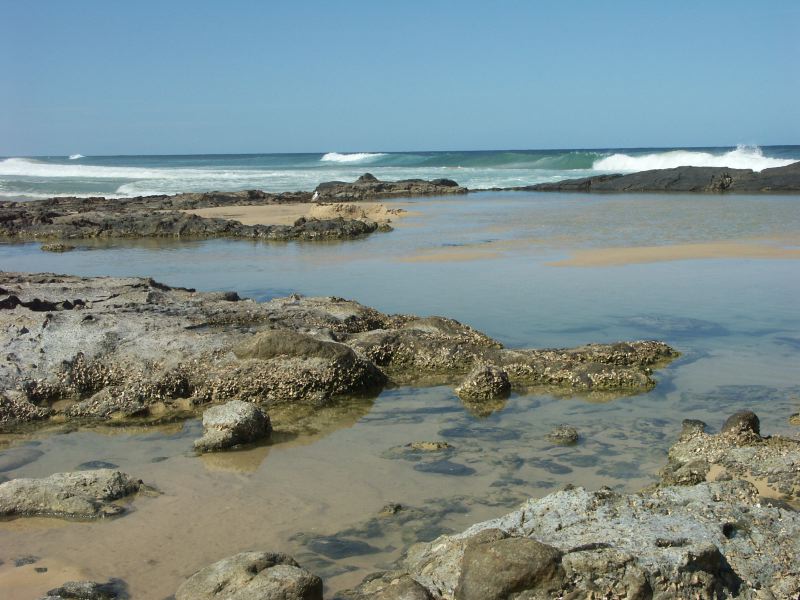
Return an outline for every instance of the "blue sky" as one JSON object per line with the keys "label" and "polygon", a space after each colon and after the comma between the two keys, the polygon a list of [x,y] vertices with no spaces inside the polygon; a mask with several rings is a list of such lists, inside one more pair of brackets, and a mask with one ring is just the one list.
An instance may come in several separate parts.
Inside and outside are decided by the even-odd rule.
{"label": "blue sky", "polygon": [[0,0],[0,155],[223,153],[270,152],[672,146],[800,143],[800,70],[800,3],[793,1],[616,2],[534,1],[274,2],[22,1]]}

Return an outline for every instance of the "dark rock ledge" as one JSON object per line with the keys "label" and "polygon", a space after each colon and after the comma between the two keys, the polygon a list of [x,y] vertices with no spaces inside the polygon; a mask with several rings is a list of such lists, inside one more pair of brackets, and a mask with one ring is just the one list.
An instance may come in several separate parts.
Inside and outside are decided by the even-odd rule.
{"label": "dark rock ledge", "polygon": [[[260,206],[286,204],[307,204],[317,201],[351,202],[378,199],[463,193],[468,191],[452,180],[442,179],[428,181],[416,179],[392,182],[381,181],[366,173],[353,183],[337,182],[322,183],[314,192],[291,192],[276,194],[255,190],[236,192],[216,192],[147,196],[123,199],[62,197],[22,202],[0,201],[0,237],[17,241],[34,240],[38,241],[120,238],[196,238],[223,237],[284,241],[291,240],[324,240],[353,238],[369,234],[379,229],[378,224],[370,221],[340,218],[319,220],[300,218],[292,225],[244,225],[237,221],[220,218],[208,218],[182,212],[191,209],[227,206]],[[45,249],[52,251],[64,251],[71,248],[65,244],[49,244]]]}
{"label": "dark rock ledge", "polygon": [[[655,385],[650,369],[671,361],[678,354],[664,343],[653,341],[588,345],[571,349],[504,349],[499,342],[450,318],[386,314],[352,301],[334,297],[314,298],[292,296],[263,303],[240,299],[236,293],[203,293],[168,286],[143,278],[89,278],[49,274],[0,273],[0,337],[5,355],[0,367],[0,425],[4,429],[57,416],[59,420],[104,420],[123,423],[135,420],[164,420],[194,415],[205,405],[238,400],[255,403],[268,411],[273,427],[283,428],[340,399],[375,395],[387,384],[458,384],[476,365],[494,364],[492,373],[518,390],[545,385],[571,394],[601,392],[620,394],[646,390]],[[481,407],[480,386],[475,387],[467,405]],[[498,400],[491,385],[486,400],[496,409]]]}
{"label": "dark rock ledge", "polygon": [[649,170],[624,175],[620,174],[602,175],[505,189],[524,191],[601,192],[692,192],[699,193],[722,192],[757,193],[800,193],[800,161],[786,166],[766,169],[756,173],[749,169],[733,169],[725,167],[695,167],[687,166],[674,168]]}

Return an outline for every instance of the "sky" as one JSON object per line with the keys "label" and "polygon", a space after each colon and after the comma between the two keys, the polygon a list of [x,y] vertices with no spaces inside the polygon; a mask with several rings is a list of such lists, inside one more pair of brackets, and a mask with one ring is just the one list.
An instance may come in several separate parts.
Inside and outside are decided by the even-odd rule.
{"label": "sky", "polygon": [[800,144],[800,4],[796,0],[750,1],[497,1],[307,2],[247,1],[35,1],[0,0],[0,155],[153,154],[643,147]]}

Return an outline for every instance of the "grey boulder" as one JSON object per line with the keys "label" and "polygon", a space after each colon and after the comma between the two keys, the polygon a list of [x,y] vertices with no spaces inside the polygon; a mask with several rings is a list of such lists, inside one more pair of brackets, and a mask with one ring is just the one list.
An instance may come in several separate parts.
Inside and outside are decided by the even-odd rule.
{"label": "grey boulder", "polygon": [[198,571],[183,583],[175,594],[175,600],[322,600],[322,579],[302,568],[289,555],[266,552],[243,552],[219,561]]}
{"label": "grey boulder", "polygon": [[251,403],[238,400],[234,400],[225,404],[208,408],[203,415],[204,436],[194,442],[195,449],[200,452],[208,452],[226,449],[234,446],[256,442],[269,436],[271,432],[271,426],[269,416],[258,407]]}
{"label": "grey boulder", "polygon": [[40,479],[19,478],[0,484],[0,516],[6,517],[29,516],[50,516],[79,519],[91,519],[118,515],[126,511],[123,507],[113,502],[135,493],[142,487],[142,482],[112,468],[86,471],[59,473]]}

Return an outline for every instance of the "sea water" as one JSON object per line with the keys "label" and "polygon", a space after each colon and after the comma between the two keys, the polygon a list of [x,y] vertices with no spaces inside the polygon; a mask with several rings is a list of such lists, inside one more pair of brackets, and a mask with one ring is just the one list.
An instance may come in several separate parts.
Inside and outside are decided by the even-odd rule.
{"label": "sea water", "polygon": [[[238,551],[258,549],[287,552],[324,578],[330,591],[356,584],[366,573],[390,566],[408,545],[509,511],[526,497],[540,497],[567,484],[635,491],[655,481],[685,417],[705,420],[715,430],[731,412],[750,407],[761,417],[763,432],[797,434],[787,417],[800,410],[800,264],[796,259],[800,237],[800,197],[793,195],[608,195],[485,192],[461,196],[398,201],[408,212],[393,232],[333,243],[271,243],[236,240],[180,241],[155,240],[88,242],[65,254],[42,253],[37,243],[0,245],[0,269],[94,275],[139,275],[201,290],[233,290],[259,301],[292,293],[344,296],[389,312],[445,315],[475,326],[510,347],[568,347],[586,343],[649,338],[666,340],[683,356],[655,374],[659,385],[647,393],[615,398],[539,393],[512,396],[502,409],[483,419],[467,412],[449,387],[389,389],[373,401],[360,401],[321,413],[316,432],[245,451],[196,458],[190,448],[202,428],[197,420],[160,428],[94,428],[56,435],[47,432],[3,437],[11,449],[35,449],[37,458],[0,476],[35,477],[72,469],[87,461],[106,461],[160,489],[161,496],[136,498],[131,514],[108,522],[70,523],[45,519],[24,519],[0,524],[0,586],[21,598],[36,584],[43,591],[69,577],[122,577],[136,597],[167,597],[192,571]],[[748,241],[780,250],[769,258],[753,259],[730,253],[721,257],[638,262],[635,247],[667,247]],[[415,440],[445,440],[457,449],[441,473],[420,471],[412,461],[392,459],[390,449]],[[602,266],[568,266],[576,253],[606,248],[632,248],[629,259]],[[561,422],[577,427],[582,439],[576,447],[554,447],[545,440],[546,433]],[[10,560],[25,553],[39,556],[52,575],[33,573],[25,580]],[[404,505],[412,516],[407,522],[379,514],[389,501]]]}
{"label": "sea water", "polygon": [[85,156],[78,154],[56,157],[0,157],[0,199],[44,198],[59,195],[123,197],[190,192],[259,189],[270,191],[310,190],[323,181],[337,180],[352,181],[367,170],[382,179],[390,180],[412,178],[450,178],[471,189],[520,186],[590,175],[682,166],[723,166],[756,170],[787,165],[800,159],[800,146],[740,146],[730,148],[596,149],[424,152],[383,152],[162,156]]}

